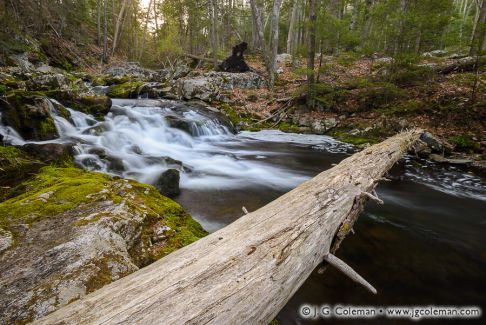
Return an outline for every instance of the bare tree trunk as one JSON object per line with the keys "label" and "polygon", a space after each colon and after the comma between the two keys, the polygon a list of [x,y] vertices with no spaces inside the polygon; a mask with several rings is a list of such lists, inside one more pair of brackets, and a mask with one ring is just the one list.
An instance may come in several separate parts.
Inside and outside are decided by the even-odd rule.
{"label": "bare tree trunk", "polygon": [[97,0],[97,45],[100,46],[101,46],[101,0]]}
{"label": "bare tree trunk", "polygon": [[264,36],[264,28],[262,22],[260,11],[256,2],[256,0],[250,0],[250,6],[251,4],[253,22],[256,29],[257,34],[258,42],[261,46],[262,50],[262,53],[267,71],[269,75],[271,70],[269,53],[267,47]]}
{"label": "bare tree trunk", "polygon": [[286,52],[290,54],[294,53],[296,39],[296,33],[295,31],[297,27],[298,11],[299,4],[299,0],[293,0],[292,10],[291,12],[289,28],[287,40],[287,48]]}
{"label": "bare tree trunk", "polygon": [[209,7],[210,21],[210,32],[211,44],[213,63],[214,68],[215,70],[218,66],[217,52],[218,50],[218,42],[216,29],[217,19],[217,15],[216,17],[217,12],[216,8],[217,4],[215,0],[210,0],[208,1]]}
{"label": "bare tree trunk", "polygon": [[469,53],[470,56],[474,56],[478,54],[482,49],[484,41],[486,28],[486,0],[483,0],[480,9],[475,28],[473,34],[473,36]]}
{"label": "bare tree trunk", "polygon": [[371,193],[383,176],[419,137],[422,131],[416,130],[399,134],[381,143],[359,152],[256,211],[247,214],[231,224],[165,257],[66,306],[38,321],[34,325],[75,324],[269,324],[318,265],[325,260],[372,291],[377,292],[352,272],[346,264],[332,256],[353,226],[363,208],[365,201],[370,198],[383,203]]}
{"label": "bare tree trunk", "polygon": [[275,82],[276,63],[276,59],[278,52],[279,27],[280,12],[282,0],[274,0],[274,3],[272,13],[270,35],[270,46],[271,50],[270,54],[269,79],[269,85],[271,89],[273,89]]}
{"label": "bare tree trunk", "polygon": [[149,4],[147,8],[147,13],[145,19],[144,31],[143,34],[142,41],[138,58],[140,61],[143,55],[145,43],[147,36],[148,24],[150,17],[150,12],[152,8],[152,4],[153,0],[150,0]]}
{"label": "bare tree trunk", "polygon": [[307,105],[311,110],[314,106],[314,76],[315,72],[314,69],[315,63],[316,41],[316,14],[317,0],[309,0],[309,19],[308,42],[308,50],[307,73],[308,92],[307,95]]}
{"label": "bare tree trunk", "polygon": [[108,55],[107,50],[108,52],[107,45],[107,39],[108,29],[107,10],[107,1],[109,0],[104,0],[104,27],[103,44],[103,48],[102,63],[107,63],[108,59]]}
{"label": "bare tree trunk", "polygon": [[112,54],[113,56],[118,45],[119,39],[120,30],[122,26],[122,20],[125,13],[126,8],[129,4],[130,0],[123,0],[122,5],[116,21],[116,26],[115,26],[113,43],[112,50]]}

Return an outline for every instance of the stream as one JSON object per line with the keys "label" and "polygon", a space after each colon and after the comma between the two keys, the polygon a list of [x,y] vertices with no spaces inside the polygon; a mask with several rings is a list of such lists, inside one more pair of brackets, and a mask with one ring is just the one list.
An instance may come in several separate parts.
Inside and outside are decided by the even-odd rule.
{"label": "stream", "polygon": [[[242,207],[254,211],[322,171],[330,168],[355,151],[353,147],[326,136],[289,134],[278,131],[242,132],[235,135],[226,126],[204,113],[167,100],[114,100],[112,109],[103,123],[90,116],[70,109],[71,121],[55,115],[55,122],[61,136],[55,142],[76,143],[76,162],[85,168],[155,184],[160,174],[169,168],[179,169],[181,176],[181,194],[174,198],[210,232],[220,229],[243,215]],[[341,246],[338,255],[378,289],[378,295],[372,295],[332,268],[321,275],[315,271],[290,300],[277,317],[279,324],[305,324],[312,322],[299,317],[299,311],[301,304],[322,305],[402,306],[425,305],[481,305],[484,311],[486,300],[486,179],[454,166],[440,165],[406,156],[389,173],[390,182],[381,182],[377,189],[378,196],[386,202],[381,207],[370,201],[354,227],[355,234],[348,237]],[[11,130],[4,127],[0,130],[12,143],[23,144],[23,140]],[[171,126],[169,118],[183,119],[185,130]],[[362,320],[356,319],[345,322],[361,324]],[[326,323],[336,323],[335,319]]]}

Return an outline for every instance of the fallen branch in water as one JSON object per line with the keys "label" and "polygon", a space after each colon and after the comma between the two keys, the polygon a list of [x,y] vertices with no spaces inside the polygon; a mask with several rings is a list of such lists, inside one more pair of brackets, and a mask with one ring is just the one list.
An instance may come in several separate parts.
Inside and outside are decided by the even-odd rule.
{"label": "fallen branch in water", "polygon": [[422,130],[412,130],[397,135],[349,157],[336,166],[320,174],[258,210],[247,214],[231,224],[190,245],[183,248],[126,277],[114,282],[36,322],[36,324],[250,324],[268,324],[277,314],[317,266],[322,262],[330,263],[374,293],[374,288],[346,264],[332,256],[342,241],[351,230],[369,196],[362,193],[370,193],[383,176],[419,137]]}

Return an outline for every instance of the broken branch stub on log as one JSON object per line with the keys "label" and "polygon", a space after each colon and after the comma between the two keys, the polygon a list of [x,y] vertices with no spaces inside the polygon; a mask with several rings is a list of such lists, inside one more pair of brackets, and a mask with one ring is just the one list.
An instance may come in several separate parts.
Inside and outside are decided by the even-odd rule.
{"label": "broken branch stub on log", "polygon": [[420,136],[422,130],[414,130],[399,134],[381,143],[368,148],[344,160],[338,165],[320,174],[265,206],[242,217],[233,223],[208,236],[165,257],[160,260],[85,297],[64,307],[40,320],[35,324],[224,324],[267,324],[271,321],[324,258],[334,251],[351,228],[368,196],[362,194],[371,192],[380,179]]}

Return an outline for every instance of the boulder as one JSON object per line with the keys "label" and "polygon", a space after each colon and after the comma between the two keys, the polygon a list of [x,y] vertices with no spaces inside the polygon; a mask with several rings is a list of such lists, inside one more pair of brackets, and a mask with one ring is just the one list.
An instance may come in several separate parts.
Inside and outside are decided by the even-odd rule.
{"label": "boulder", "polygon": [[210,101],[216,98],[222,89],[228,91],[236,88],[243,89],[257,89],[266,85],[266,80],[254,72],[239,73],[217,72],[209,72],[197,77],[187,77],[179,79],[173,83],[173,87],[176,91],[179,97],[186,99],[199,99],[205,101]]}
{"label": "boulder", "polygon": [[312,121],[311,126],[312,132],[318,134],[324,134],[338,125],[338,121],[334,118],[326,118],[322,119],[319,119]]}
{"label": "boulder", "polygon": [[409,152],[409,153],[413,154],[422,158],[427,158],[432,152],[431,148],[423,141],[419,139],[410,147]]}
{"label": "boulder", "polygon": [[136,62],[127,62],[127,63],[120,65],[113,66],[105,70],[104,73],[114,77],[129,77],[136,78],[140,80],[149,80],[153,79],[153,78],[156,73],[154,70],[146,69],[142,67]]}
{"label": "boulder", "polygon": [[69,88],[69,81],[64,74],[59,74],[42,73],[44,74],[35,75],[26,82],[27,89],[31,91],[40,91],[51,90],[64,89]]}
{"label": "boulder", "polygon": [[52,105],[48,98],[42,96],[34,95],[24,92],[13,92],[5,97],[5,100],[0,101],[0,111],[2,119],[2,123],[13,128],[26,140],[49,140],[57,138],[59,136],[53,119],[50,114]]}
{"label": "boulder", "polygon": [[155,186],[161,194],[167,196],[171,197],[179,194],[180,190],[179,186],[180,176],[178,169],[168,169],[160,175],[156,182]]}
{"label": "boulder", "polygon": [[444,147],[441,142],[440,140],[439,140],[429,132],[426,131],[421,135],[420,140],[427,144],[428,147],[434,152],[438,153],[442,153],[444,149]]}
{"label": "boulder", "polygon": [[178,79],[185,77],[191,72],[191,70],[188,66],[184,65],[180,65],[175,68],[171,76],[171,78],[175,80]]}
{"label": "boulder", "polygon": [[[121,179],[116,180],[106,175],[88,172],[79,169],[46,167],[36,180],[28,184],[26,193],[0,203],[0,215],[5,216],[0,235],[0,247],[4,248],[0,256],[0,281],[2,288],[0,299],[0,324],[28,323],[40,318],[132,272],[205,235],[205,231],[176,203],[160,194],[151,186]],[[9,232],[15,239],[15,245],[9,245]],[[155,233],[159,238],[155,246],[151,240]]]}
{"label": "boulder", "polygon": [[73,155],[73,149],[74,145],[70,144],[50,143],[39,144],[37,143],[29,143],[22,146],[21,150],[33,157],[43,162],[48,163],[62,163],[72,161]]}

